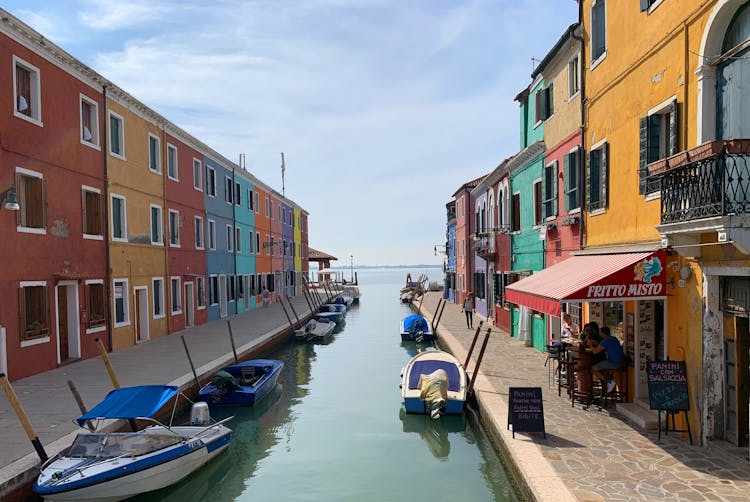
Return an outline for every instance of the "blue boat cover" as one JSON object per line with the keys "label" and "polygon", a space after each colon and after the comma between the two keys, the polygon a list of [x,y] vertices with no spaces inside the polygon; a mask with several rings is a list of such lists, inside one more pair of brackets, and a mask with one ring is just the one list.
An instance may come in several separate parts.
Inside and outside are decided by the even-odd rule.
{"label": "blue boat cover", "polygon": [[133,419],[139,417],[151,417],[174,396],[179,392],[179,388],[175,386],[159,385],[126,387],[113,390],[98,404],[85,414],[76,419],[80,427],[89,420],[101,419]]}
{"label": "blue boat cover", "polygon": [[410,333],[419,333],[417,332],[425,333],[429,333],[429,325],[427,320],[422,316],[418,314],[414,314],[407,316],[404,320],[404,331]]}
{"label": "blue boat cover", "polygon": [[412,366],[410,370],[408,383],[409,389],[416,389],[418,385],[421,374],[429,374],[439,369],[445,370],[448,376],[448,389],[451,391],[460,391],[460,375],[458,367],[450,361],[434,360],[428,360],[416,361]]}

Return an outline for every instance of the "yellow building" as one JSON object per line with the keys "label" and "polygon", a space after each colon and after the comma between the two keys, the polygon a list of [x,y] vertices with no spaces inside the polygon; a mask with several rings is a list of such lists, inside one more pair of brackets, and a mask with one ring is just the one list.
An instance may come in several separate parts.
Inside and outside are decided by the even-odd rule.
{"label": "yellow building", "polygon": [[738,62],[747,57],[750,15],[747,0],[643,0],[639,3],[599,0],[584,0],[581,4],[584,45],[586,183],[585,246],[589,252],[646,252],[664,248],[665,291],[651,299],[603,303],[604,316],[609,308],[617,311],[634,365],[630,371],[632,404],[623,406],[623,411],[641,416],[650,407],[645,366],[648,359],[686,360],[692,436],[704,445],[708,439],[725,439],[740,446],[748,443],[748,314],[750,310],[750,282],[747,278],[750,250],[746,211],[748,169],[744,152],[750,152],[742,142],[705,143],[712,140],[750,137],[750,118],[746,93],[748,75]]}
{"label": "yellow building", "polygon": [[167,253],[165,243],[166,202],[165,197],[165,158],[166,139],[163,128],[159,127],[155,114],[123,92],[116,88],[108,89],[106,107],[108,131],[107,158],[109,233],[113,319],[112,346],[114,350],[150,339],[166,335],[168,331],[167,305],[169,277],[167,273]]}

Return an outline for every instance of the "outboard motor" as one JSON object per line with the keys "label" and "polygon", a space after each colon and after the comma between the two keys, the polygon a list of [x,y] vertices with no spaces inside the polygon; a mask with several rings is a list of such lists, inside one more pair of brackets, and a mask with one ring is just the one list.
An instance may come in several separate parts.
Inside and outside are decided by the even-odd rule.
{"label": "outboard motor", "polygon": [[190,423],[193,425],[209,425],[211,420],[209,410],[208,404],[204,402],[197,402],[192,405],[191,409],[190,418]]}

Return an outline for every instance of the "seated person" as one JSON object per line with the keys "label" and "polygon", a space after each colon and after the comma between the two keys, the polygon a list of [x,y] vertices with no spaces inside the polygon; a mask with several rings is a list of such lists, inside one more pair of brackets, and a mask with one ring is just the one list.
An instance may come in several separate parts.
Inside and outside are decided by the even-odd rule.
{"label": "seated person", "polygon": [[562,341],[566,343],[570,343],[579,336],[579,331],[578,327],[572,320],[571,315],[566,313],[563,317],[563,322],[561,328],[561,337]]}
{"label": "seated person", "polygon": [[[604,381],[604,376],[601,370],[614,370],[619,368],[621,362],[624,357],[624,353],[619,341],[616,337],[611,336],[609,327],[601,327],[601,340],[596,346],[591,348],[594,354],[606,353],[606,358],[592,366],[592,371],[595,378]],[[612,392],[616,385],[614,379],[610,379],[606,388],[608,393]]]}

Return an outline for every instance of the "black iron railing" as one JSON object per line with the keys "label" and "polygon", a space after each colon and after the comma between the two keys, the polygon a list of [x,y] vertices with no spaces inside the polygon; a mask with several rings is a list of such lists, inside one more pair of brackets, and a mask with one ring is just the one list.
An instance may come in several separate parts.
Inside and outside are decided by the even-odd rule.
{"label": "black iron railing", "polygon": [[750,214],[750,155],[746,153],[731,153],[724,151],[717,155],[687,163],[681,166],[670,169],[658,176],[661,186],[661,223],[666,224],[690,221],[703,218],[736,214]]}

